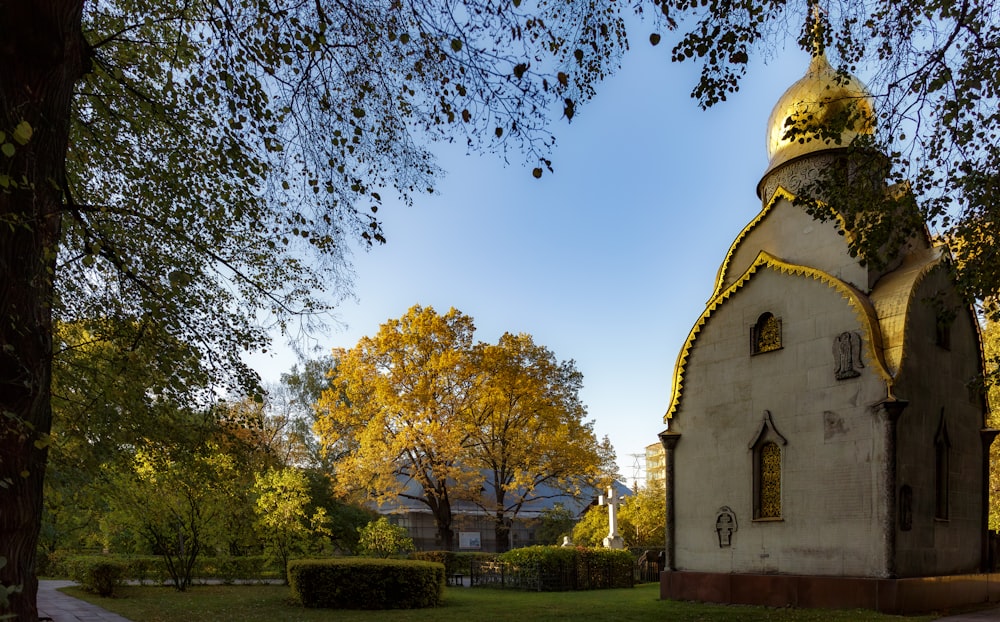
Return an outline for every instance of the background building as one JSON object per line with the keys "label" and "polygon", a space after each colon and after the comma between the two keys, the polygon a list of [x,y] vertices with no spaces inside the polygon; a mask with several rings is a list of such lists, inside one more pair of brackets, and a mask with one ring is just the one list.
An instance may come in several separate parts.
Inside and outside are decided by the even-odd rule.
{"label": "background building", "polygon": [[[506,547],[499,547],[496,541],[494,516],[478,505],[469,501],[452,500],[453,519],[452,528],[456,550],[490,552],[539,544],[553,545],[558,543],[541,541],[537,538],[540,519],[546,511],[561,503],[577,520],[594,504],[603,492],[589,485],[581,484],[578,492],[572,493],[545,486],[538,487],[530,500],[511,522],[510,539]],[[418,486],[412,482],[405,496],[401,496],[393,503],[376,508],[379,513],[387,516],[391,522],[407,528],[417,550],[440,550],[444,548],[437,535],[437,528],[432,514],[426,505],[410,497],[417,497],[420,493]],[[620,498],[632,494],[624,483],[616,481],[614,485]],[[484,505],[488,507],[492,492],[483,486]]]}

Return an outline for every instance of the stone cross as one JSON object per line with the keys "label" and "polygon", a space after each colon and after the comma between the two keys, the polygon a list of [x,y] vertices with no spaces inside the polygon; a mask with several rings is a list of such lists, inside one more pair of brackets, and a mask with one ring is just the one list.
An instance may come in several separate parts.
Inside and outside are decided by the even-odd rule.
{"label": "stone cross", "polygon": [[609,531],[608,536],[603,539],[603,544],[605,548],[614,549],[624,549],[624,544],[623,540],[618,533],[617,516],[617,511],[622,501],[613,487],[609,487],[607,496],[601,495],[598,500],[600,506],[607,506],[609,514]]}

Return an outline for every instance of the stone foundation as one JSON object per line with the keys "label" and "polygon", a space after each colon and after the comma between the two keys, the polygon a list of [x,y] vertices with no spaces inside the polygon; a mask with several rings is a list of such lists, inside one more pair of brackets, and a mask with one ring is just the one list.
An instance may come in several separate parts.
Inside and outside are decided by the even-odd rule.
{"label": "stone foundation", "polygon": [[665,571],[660,574],[660,599],[782,607],[841,609],[869,609],[891,614],[911,614],[952,609],[966,606],[1000,602],[1000,573],[891,579],[782,575],[705,573],[682,571]]}

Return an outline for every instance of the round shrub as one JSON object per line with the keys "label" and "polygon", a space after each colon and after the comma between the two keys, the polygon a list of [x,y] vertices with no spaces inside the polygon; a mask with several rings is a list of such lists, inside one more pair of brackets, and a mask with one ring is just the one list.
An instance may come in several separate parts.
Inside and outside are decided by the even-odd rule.
{"label": "round shrub", "polygon": [[78,583],[84,589],[104,597],[112,596],[116,587],[120,584],[125,573],[125,565],[119,561],[99,556],[82,556],[71,558],[67,562],[69,569],[70,578]]}
{"label": "round shrub", "polygon": [[357,558],[339,558],[318,560],[295,560],[288,563],[288,580],[292,595],[304,606],[314,608],[374,609],[403,609],[433,607],[441,604],[445,585],[445,569],[443,564],[431,562]]}

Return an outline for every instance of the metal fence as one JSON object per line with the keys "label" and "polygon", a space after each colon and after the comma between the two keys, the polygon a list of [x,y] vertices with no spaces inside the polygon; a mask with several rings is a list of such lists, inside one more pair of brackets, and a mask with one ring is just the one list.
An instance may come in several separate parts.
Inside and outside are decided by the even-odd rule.
{"label": "metal fence", "polygon": [[571,562],[553,562],[547,563],[537,562],[530,564],[514,564],[506,562],[474,560],[471,566],[470,586],[475,586],[538,591],[565,591],[633,587],[636,573],[634,564],[624,564],[611,562],[590,560]]}
{"label": "metal fence", "polygon": [[635,578],[636,582],[659,582],[660,578],[660,572],[665,566],[665,552],[661,550],[645,550],[639,555],[635,567]]}

